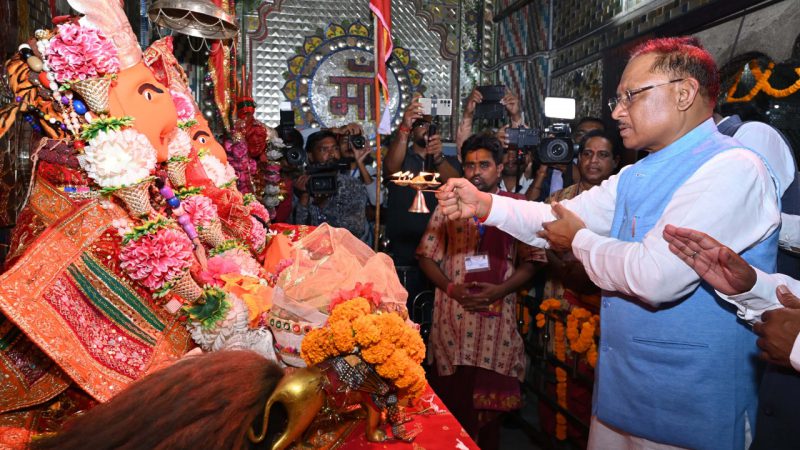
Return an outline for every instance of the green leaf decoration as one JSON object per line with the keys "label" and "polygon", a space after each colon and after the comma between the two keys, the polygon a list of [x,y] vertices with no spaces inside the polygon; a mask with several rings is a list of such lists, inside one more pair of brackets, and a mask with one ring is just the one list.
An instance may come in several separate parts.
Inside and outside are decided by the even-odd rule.
{"label": "green leaf decoration", "polygon": [[218,187],[225,189],[234,186],[238,178],[236,177],[233,178],[220,186]]}
{"label": "green leaf decoration", "polygon": [[191,119],[186,121],[182,121],[178,123],[178,128],[185,130],[190,128],[198,124],[197,120]]}
{"label": "green leaf decoration", "polygon": [[254,194],[250,193],[247,193],[243,195],[243,202],[245,206],[247,206],[251,203],[257,200]]}
{"label": "green leaf decoration", "polygon": [[100,194],[104,196],[108,196],[121,189],[135,185],[141,183],[154,180],[156,178],[152,176],[145,178],[134,184],[129,185],[125,185],[105,187],[100,190]]}
{"label": "green leaf decoration", "polygon": [[203,328],[210,329],[214,327],[218,322],[224,320],[231,306],[224,291],[215,287],[205,288],[203,296],[196,302],[192,305],[183,306],[183,309],[191,319],[200,323]]}
{"label": "green leaf decoration", "polygon": [[81,134],[81,139],[88,142],[97,137],[100,132],[118,131],[133,124],[135,118],[128,116],[118,117],[101,118],[95,119],[92,123],[84,125]]}
{"label": "green leaf decoration", "polygon": [[189,162],[189,158],[185,156],[173,156],[168,159],[167,162]]}
{"label": "green leaf decoration", "polygon": [[190,196],[199,194],[203,189],[203,187],[183,187],[185,188],[180,188],[174,191],[176,197],[182,200]]}
{"label": "green leaf decoration", "polygon": [[219,255],[229,250],[234,249],[239,249],[243,250],[248,251],[248,248],[239,241],[235,239],[231,239],[225,241],[221,244],[214,248],[209,251],[209,256],[211,257]]}
{"label": "green leaf decoration", "polygon": [[144,224],[134,227],[130,232],[126,233],[123,239],[123,245],[126,244],[132,240],[137,240],[146,235],[155,233],[160,229],[168,226],[169,222],[166,218],[161,217],[155,220],[146,221]]}

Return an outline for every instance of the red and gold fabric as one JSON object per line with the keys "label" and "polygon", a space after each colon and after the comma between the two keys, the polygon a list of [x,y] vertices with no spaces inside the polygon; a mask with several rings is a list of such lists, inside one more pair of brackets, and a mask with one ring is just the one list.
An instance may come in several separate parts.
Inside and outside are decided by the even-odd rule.
{"label": "red and gold fabric", "polygon": [[154,301],[150,294],[127,279],[119,266],[120,238],[111,223],[114,219],[127,216],[124,210],[115,204],[94,199],[76,200],[37,174],[29,200],[14,238],[14,264],[0,278],[0,373],[0,413],[40,404],[56,396],[73,383],[99,401],[106,401],[134,380],[180,357],[188,350],[190,339],[182,324]]}

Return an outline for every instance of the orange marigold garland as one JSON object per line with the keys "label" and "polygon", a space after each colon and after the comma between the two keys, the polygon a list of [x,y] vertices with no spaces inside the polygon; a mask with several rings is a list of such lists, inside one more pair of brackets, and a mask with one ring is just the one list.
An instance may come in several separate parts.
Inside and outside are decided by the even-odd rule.
{"label": "orange marigold garland", "polygon": [[[737,102],[748,102],[754,98],[758,93],[763,91],[769,96],[775,98],[783,98],[793,94],[800,90],[800,78],[797,79],[794,83],[783,89],[777,89],[772,86],[769,81],[775,66],[774,62],[769,63],[766,70],[762,71],[756,60],[752,60],[749,64],[751,72],[756,82],[752,89],[745,95],[741,97],[733,97],[740,82],[744,67],[738,74],[727,94],[726,101],[730,103]],[[800,66],[794,70],[800,76]]]}
{"label": "orange marigold garland", "polygon": [[332,357],[359,352],[363,360],[375,366],[376,372],[383,378],[394,384],[399,390],[399,397],[414,400],[421,395],[427,384],[424,371],[420,365],[425,355],[425,346],[418,332],[406,324],[400,316],[392,312],[375,312],[371,301],[361,296],[340,303],[333,308],[327,324],[322,328],[313,330],[306,335],[301,345],[301,355],[308,365],[314,365]]}
{"label": "orange marigold garland", "polygon": [[575,307],[570,312],[567,318],[567,328],[566,335],[570,344],[570,350],[577,354],[586,353],[587,359],[591,366],[595,368],[597,355],[595,337],[599,335],[599,316],[581,307]]}

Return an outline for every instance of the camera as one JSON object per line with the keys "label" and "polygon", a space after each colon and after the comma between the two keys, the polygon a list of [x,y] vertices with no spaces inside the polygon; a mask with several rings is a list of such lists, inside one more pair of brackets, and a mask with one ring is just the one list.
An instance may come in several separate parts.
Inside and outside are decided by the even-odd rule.
{"label": "camera", "polygon": [[509,147],[532,152],[536,160],[543,164],[567,164],[573,160],[576,149],[570,137],[570,128],[568,124],[558,123],[542,130],[521,128],[510,128],[506,130],[506,134]]}
{"label": "camera", "polygon": [[[572,161],[577,150],[577,145],[571,140],[571,130],[568,123],[555,123],[543,130],[519,128],[510,128],[506,130],[506,134],[509,147],[531,152],[537,161],[543,164],[567,164]],[[575,119],[575,99],[569,98],[546,97],[545,102],[545,116],[554,119]]]}
{"label": "camera", "polygon": [[337,179],[338,173],[343,173],[350,169],[348,162],[339,161],[325,164],[309,164],[304,173],[310,176],[307,185],[307,191],[311,197],[334,195],[337,191]]}
{"label": "camera", "polygon": [[505,95],[505,86],[501,85],[493,85],[489,86],[480,86],[476,89],[481,93],[482,99],[481,103],[477,104],[474,113],[474,118],[478,119],[501,120],[505,118],[506,111],[504,106],[500,102]]}
{"label": "camera", "polygon": [[366,138],[362,135],[350,135],[348,136],[349,142],[354,148],[359,149],[363,149],[366,145]]}
{"label": "camera", "polygon": [[284,155],[288,164],[295,167],[301,167],[305,165],[307,161],[307,155],[303,147],[303,138],[299,131],[297,131],[295,127],[294,112],[292,111],[290,102],[283,102],[280,107],[280,123],[276,128],[276,132],[286,147],[284,149]]}

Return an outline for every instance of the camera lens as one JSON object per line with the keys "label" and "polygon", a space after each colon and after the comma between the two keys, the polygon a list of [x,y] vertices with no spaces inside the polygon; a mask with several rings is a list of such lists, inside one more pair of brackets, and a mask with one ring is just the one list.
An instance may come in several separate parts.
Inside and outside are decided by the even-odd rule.
{"label": "camera lens", "polygon": [[554,160],[560,160],[564,158],[568,151],[568,146],[566,142],[559,139],[557,139],[550,142],[546,150],[549,157]]}
{"label": "camera lens", "polygon": [[350,141],[352,145],[356,148],[360,149],[364,148],[366,144],[366,140],[364,136],[360,135],[356,135],[354,136],[350,136]]}
{"label": "camera lens", "polygon": [[306,156],[305,152],[302,148],[296,147],[292,147],[286,150],[286,160],[288,164],[296,167],[303,166],[306,161]]}

